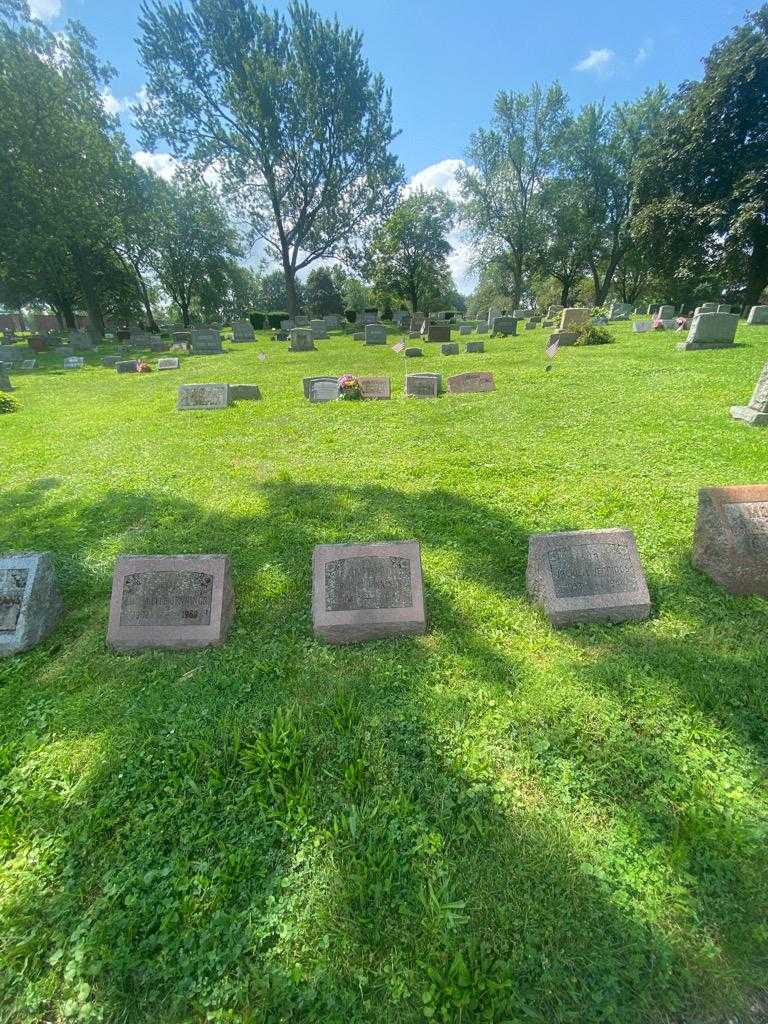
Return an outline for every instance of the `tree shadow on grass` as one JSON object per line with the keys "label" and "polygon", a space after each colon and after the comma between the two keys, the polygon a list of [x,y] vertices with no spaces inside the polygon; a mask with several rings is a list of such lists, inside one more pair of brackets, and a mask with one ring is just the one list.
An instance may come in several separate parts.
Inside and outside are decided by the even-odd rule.
{"label": "tree shadow on grass", "polygon": [[[670,815],[658,814],[653,785],[699,783],[699,771],[686,775],[663,730],[652,742],[633,726],[637,705],[617,722],[611,741],[596,748],[587,722],[516,701],[535,668],[525,655],[494,642],[494,629],[523,598],[527,535],[514,520],[448,491],[407,494],[382,487],[312,486],[282,481],[257,487],[260,514],[217,514],[173,495],[113,493],[94,503],[62,500],[36,485],[0,498],[2,532],[18,546],[55,551],[70,614],[52,640],[15,662],[2,688],[6,852],[16,866],[3,913],[0,949],[13,1004],[134,1021],[241,1020],[407,1021],[436,1020],[643,1021],[716,1019],[735,1008],[758,945],[759,837],[724,807],[713,807],[695,857],[676,861],[680,828]],[[108,595],[116,553],[222,552],[232,555],[238,612],[226,646],[202,652],[115,657],[104,649]],[[316,543],[414,538],[422,542],[430,633],[421,640],[381,641],[340,651],[312,639],[309,605],[312,546]],[[734,667],[711,640],[717,616],[691,580],[651,582],[661,601],[684,600],[689,634],[654,651],[651,624],[568,632],[563,664],[580,650],[590,657],[565,666],[587,693],[628,695],[641,668],[653,686],[675,686],[721,727],[734,710],[708,687],[705,703],[695,681]],[[580,804],[603,809],[615,859],[586,847]],[[575,800],[557,782],[568,758],[589,778]]]}

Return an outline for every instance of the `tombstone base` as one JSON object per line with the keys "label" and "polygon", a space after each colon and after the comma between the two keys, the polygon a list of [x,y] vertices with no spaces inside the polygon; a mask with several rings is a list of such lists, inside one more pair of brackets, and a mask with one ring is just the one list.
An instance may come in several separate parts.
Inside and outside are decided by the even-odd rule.
{"label": "tombstone base", "polygon": [[559,347],[573,346],[577,342],[579,335],[574,332],[569,332],[559,331],[550,335],[548,341],[548,345],[550,345],[557,341]]}
{"label": "tombstone base", "polygon": [[732,341],[698,341],[686,342],[677,343],[676,348],[681,351],[729,348],[735,347]]}
{"label": "tombstone base", "polygon": [[755,410],[748,406],[734,406],[730,408],[730,415],[734,420],[738,420],[754,426],[768,426],[768,413],[762,413]]}

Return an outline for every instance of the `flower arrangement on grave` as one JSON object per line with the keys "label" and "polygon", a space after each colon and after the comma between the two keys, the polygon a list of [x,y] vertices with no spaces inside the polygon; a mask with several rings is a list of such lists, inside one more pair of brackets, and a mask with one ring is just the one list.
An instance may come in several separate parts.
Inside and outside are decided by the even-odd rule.
{"label": "flower arrangement on grave", "polygon": [[358,379],[354,375],[346,374],[339,378],[338,385],[339,386],[340,398],[347,400],[353,400],[360,399],[361,395],[360,385]]}
{"label": "flower arrangement on grave", "polygon": [[137,359],[137,373],[146,373],[151,372],[151,367],[148,362],[141,358]]}
{"label": "flower arrangement on grave", "polygon": [[676,319],[676,331],[683,331],[689,327],[689,322],[687,316],[678,316]]}
{"label": "flower arrangement on grave", "polygon": [[660,319],[655,319],[653,322],[653,330],[659,330],[663,331],[665,329],[664,324]]}

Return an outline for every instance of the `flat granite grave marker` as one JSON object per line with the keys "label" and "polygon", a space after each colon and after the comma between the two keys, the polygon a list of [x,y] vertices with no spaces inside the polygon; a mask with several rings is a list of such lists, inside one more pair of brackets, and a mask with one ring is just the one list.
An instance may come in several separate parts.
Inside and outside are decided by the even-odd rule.
{"label": "flat granite grave marker", "polygon": [[24,552],[0,556],[0,657],[8,657],[28,650],[34,647],[53,631],[62,614],[62,603],[56,584],[51,555],[45,552]]}
{"label": "flat granite grave marker", "polygon": [[309,399],[313,402],[323,402],[334,401],[340,397],[340,392],[338,380],[334,378],[333,380],[321,379],[317,379],[313,381],[310,387]]}
{"label": "flat granite grave marker", "polygon": [[84,358],[71,356],[64,359],[63,366],[66,369],[76,369],[84,367],[85,362]]}
{"label": "flat granite grave marker", "polygon": [[391,399],[391,385],[390,378],[386,376],[369,376],[367,377],[358,377],[361,397],[364,399]]}
{"label": "flat granite grave marker", "polygon": [[35,369],[37,365],[37,359],[26,359],[21,362],[20,366],[21,370],[30,371]]}
{"label": "flat granite grave marker", "polygon": [[460,336],[466,336],[472,334],[472,326],[468,324],[459,324],[459,332]]}
{"label": "flat granite grave marker", "polygon": [[387,338],[386,328],[382,325],[378,324],[367,324],[364,330],[364,340],[366,345],[386,344]]}
{"label": "flat granite grave marker", "polygon": [[123,556],[118,559],[114,573],[107,640],[108,646],[118,651],[133,651],[151,648],[182,650],[201,648],[222,643],[226,638],[233,614],[234,604],[229,557],[224,555],[177,555],[173,556]]}
{"label": "flat granite grave marker", "polygon": [[294,352],[313,351],[315,350],[313,330],[307,328],[295,328],[290,331],[290,340],[289,351]]}
{"label": "flat granite grave marker", "polygon": [[120,361],[120,357],[116,355],[109,355],[102,358],[102,366],[106,368],[114,368],[119,361]]}
{"label": "flat granite grave marker", "polygon": [[358,332],[353,332],[353,341],[365,342],[365,331],[360,331]]}
{"label": "flat granite grave marker", "polygon": [[751,325],[764,325],[768,324],[768,305],[757,305],[751,307],[747,320],[747,323]]}
{"label": "flat granite grave marker", "polygon": [[423,350],[420,348],[414,346],[405,348],[404,352],[404,356],[410,358],[419,357],[423,356]]}
{"label": "flat granite grave marker", "polygon": [[495,384],[492,372],[467,372],[448,377],[447,381],[448,391],[454,394],[495,391]]}
{"label": "flat granite grave marker", "polygon": [[336,385],[337,391],[336,397],[338,397],[338,378],[334,376],[309,376],[303,378],[303,392],[306,399],[311,399],[311,389],[313,384],[321,382]]}
{"label": "flat granite grave marker", "polygon": [[466,343],[465,350],[468,353],[483,353],[485,350],[483,341],[472,341]]}
{"label": "flat granite grave marker", "polygon": [[262,398],[259,386],[251,384],[236,384],[234,385],[229,385],[229,394],[230,402],[239,401],[254,401]]}
{"label": "flat granite grave marker", "polygon": [[764,426],[768,425],[768,362],[763,368],[755,387],[748,406],[731,406],[730,411],[731,418],[745,422],[751,425]]}
{"label": "flat granite grave marker", "polygon": [[438,397],[441,389],[442,380],[441,375],[432,373],[418,373],[416,374],[407,374],[405,381],[405,389],[406,395],[410,397],[427,398],[431,398]]}
{"label": "flat granite grave marker", "polygon": [[135,360],[120,360],[115,363],[115,368],[118,374],[131,373],[138,373],[138,362]]}
{"label": "flat granite grave marker", "polygon": [[654,326],[652,321],[646,320],[644,321],[634,321],[632,325],[632,329],[634,333],[644,333],[652,331]]}
{"label": "flat granite grave marker", "polygon": [[711,312],[694,315],[686,341],[678,343],[677,348],[682,351],[702,349],[725,348],[733,346],[739,317],[733,314]]}
{"label": "flat granite grave marker", "polygon": [[449,342],[441,344],[441,353],[446,356],[451,355],[459,355],[459,344],[456,342]]}
{"label": "flat granite grave marker", "polygon": [[178,392],[177,409],[181,411],[200,410],[212,410],[226,408],[230,403],[230,388],[228,384],[216,383],[208,384],[188,384],[179,386]]}
{"label": "flat granite grave marker", "polygon": [[579,623],[619,622],[646,618],[650,612],[650,599],[633,532],[627,529],[602,529],[531,535],[530,539],[526,580],[526,589],[532,601],[541,606],[553,626],[558,627]]}
{"label": "flat granite grave marker", "polygon": [[768,598],[768,484],[723,487],[709,487],[700,489],[694,535],[693,564],[729,593],[736,595],[759,595]]}
{"label": "flat granite grave marker", "polygon": [[157,361],[157,370],[165,370],[178,369],[180,365],[179,357],[165,357],[167,358],[162,358]]}
{"label": "flat granite grave marker", "polygon": [[315,634],[332,644],[353,643],[382,637],[424,634],[426,625],[419,544],[415,541],[361,544],[331,544],[315,546],[313,553],[313,621]]}

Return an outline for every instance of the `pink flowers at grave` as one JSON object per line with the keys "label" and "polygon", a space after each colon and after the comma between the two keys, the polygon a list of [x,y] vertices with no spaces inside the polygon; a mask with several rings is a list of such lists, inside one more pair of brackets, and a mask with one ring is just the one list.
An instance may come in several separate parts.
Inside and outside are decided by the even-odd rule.
{"label": "pink flowers at grave", "polygon": [[345,374],[340,377],[338,381],[339,390],[341,398],[349,400],[359,399],[361,395],[359,382],[356,376],[349,374]]}

